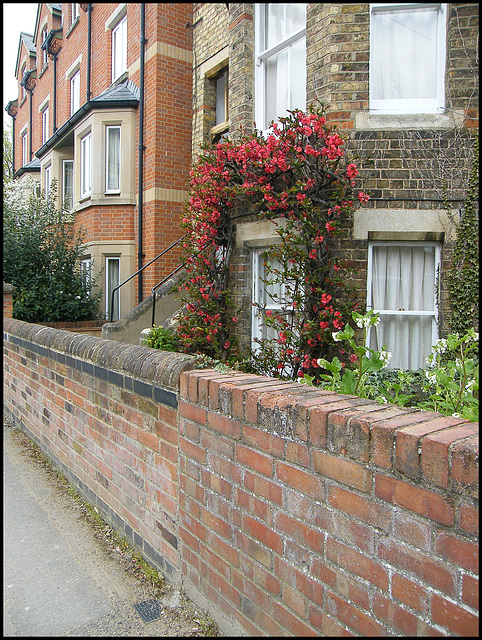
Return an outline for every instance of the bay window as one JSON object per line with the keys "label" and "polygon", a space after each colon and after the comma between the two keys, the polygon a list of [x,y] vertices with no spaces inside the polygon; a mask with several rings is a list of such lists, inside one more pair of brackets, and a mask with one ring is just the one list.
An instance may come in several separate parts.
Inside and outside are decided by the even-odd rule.
{"label": "bay window", "polygon": [[440,259],[440,245],[433,242],[393,242],[389,243],[373,242],[369,244],[367,291],[367,308],[378,312],[380,320],[378,326],[371,328],[367,338],[368,347],[380,351],[385,344],[392,355],[389,367],[413,370],[426,367],[426,359],[437,339],[437,301],[436,288]]}
{"label": "bay window", "polygon": [[370,110],[382,113],[435,113],[441,111],[445,104],[444,94],[445,54],[447,5],[440,3],[427,3],[385,4],[370,4],[370,45],[369,84]]}
{"label": "bay window", "polygon": [[256,96],[255,107],[256,126],[263,131],[267,130],[271,121],[286,115],[288,109],[306,109],[306,3],[256,3],[255,8],[255,43],[256,47],[255,92]]}
{"label": "bay window", "polygon": [[120,136],[121,130],[120,126],[106,126],[106,167],[105,171],[106,175],[105,193],[120,193]]}

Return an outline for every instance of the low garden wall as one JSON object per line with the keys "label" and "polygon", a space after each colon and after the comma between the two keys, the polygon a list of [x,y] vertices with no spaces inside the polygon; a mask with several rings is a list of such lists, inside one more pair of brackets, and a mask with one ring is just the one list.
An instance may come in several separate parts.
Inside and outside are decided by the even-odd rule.
{"label": "low garden wall", "polygon": [[460,419],[343,396],[260,376],[200,369],[195,358],[122,343],[4,318],[4,413],[34,439],[75,488],[153,564],[211,614],[225,633],[233,635],[462,635],[478,634],[478,425]]}

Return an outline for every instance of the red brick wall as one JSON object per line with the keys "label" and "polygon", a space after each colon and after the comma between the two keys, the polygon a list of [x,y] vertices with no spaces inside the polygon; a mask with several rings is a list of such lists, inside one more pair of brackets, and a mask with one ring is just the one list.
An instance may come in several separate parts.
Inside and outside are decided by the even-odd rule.
{"label": "red brick wall", "polygon": [[196,362],[187,355],[166,353],[4,319],[4,405],[8,415],[32,435],[79,490],[154,563],[208,609],[225,631],[254,635],[401,635],[405,636],[476,635],[478,627],[478,425],[428,412],[378,405],[368,401],[245,373],[221,374],[213,370],[191,370]]}

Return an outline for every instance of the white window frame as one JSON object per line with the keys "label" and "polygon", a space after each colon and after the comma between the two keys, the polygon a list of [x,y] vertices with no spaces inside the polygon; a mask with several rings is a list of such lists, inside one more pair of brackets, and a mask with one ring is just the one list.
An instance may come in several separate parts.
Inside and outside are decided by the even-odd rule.
{"label": "white window frame", "polygon": [[[45,50],[42,50],[42,67],[46,66],[48,62],[48,54],[47,49],[43,49]],[[48,31],[47,26],[42,27],[41,36],[41,43],[42,45],[48,35]]]}
{"label": "white window frame", "polygon": [[[27,93],[27,91],[25,85],[20,85],[21,89],[21,100],[22,100],[26,97]],[[22,80],[26,70],[26,63],[24,63],[22,67],[20,77]]]}
{"label": "white window frame", "polygon": [[[82,259],[80,264],[81,268],[81,274],[86,274],[85,277],[86,283],[90,285],[92,281],[92,267],[93,263],[92,258],[85,258],[83,259]],[[90,289],[89,294],[90,296],[92,292]]]}
{"label": "white window frame", "polygon": [[45,107],[41,113],[42,125],[42,144],[45,144],[49,138],[49,110],[48,106],[46,107]]}
{"label": "white window frame", "polygon": [[127,69],[127,15],[124,15],[112,30],[112,83],[123,74]]}
{"label": "white window frame", "polygon": [[70,81],[70,115],[72,116],[80,107],[80,68],[71,76]]}
{"label": "white window frame", "polygon": [[[438,318],[439,312],[435,288],[437,281],[437,276],[440,272],[441,262],[441,248],[440,243],[429,241],[369,241],[368,248],[367,283],[367,310],[373,309],[372,291],[373,267],[373,249],[378,246],[387,247],[405,246],[428,247],[434,247],[434,266],[435,278],[433,294],[434,298],[434,305],[433,310],[417,310],[393,309],[375,309],[373,310],[379,313],[380,319],[387,315],[395,317],[432,317],[432,340],[431,345],[435,344],[438,338]],[[371,329],[368,329],[367,334],[366,345],[370,346]],[[425,356],[426,358],[430,352],[430,345]],[[390,344],[387,349],[390,351]],[[393,357],[391,361],[396,361]]]}
{"label": "white window frame", "polygon": [[[262,269],[261,261],[265,253],[270,247],[265,247],[252,250],[251,255],[252,279],[252,302],[260,304],[266,301],[266,306],[265,310],[277,311],[286,310],[288,305],[283,305],[272,300],[268,303],[265,299],[264,292],[265,283],[261,279],[265,275],[261,273]],[[252,320],[251,324],[252,348],[255,352],[259,350],[260,346],[256,339],[262,339],[266,337],[265,329],[263,323],[263,318],[259,308],[252,304]],[[286,285],[282,282],[280,292],[280,296],[286,299]],[[291,311],[294,308],[290,307]]]}
{"label": "white window frame", "polygon": [[79,16],[79,3],[71,3],[71,26],[72,26]]}
{"label": "white window frame", "polygon": [[[370,34],[374,33],[373,22],[377,14],[388,13],[392,11],[409,10],[414,11],[419,10],[434,9],[438,10],[437,33],[437,59],[436,64],[437,94],[435,98],[419,99],[374,99],[373,94],[373,85],[369,82],[369,107],[371,112],[376,113],[396,114],[405,113],[417,114],[442,113],[445,109],[445,75],[446,53],[447,4],[443,3],[403,3],[399,4],[377,3],[370,3]],[[370,56],[369,60],[370,74],[376,63],[373,52],[373,48],[370,41]]]}
{"label": "white window frame", "polygon": [[[65,211],[69,211],[69,212],[73,210],[73,202],[74,198],[73,193],[74,173],[74,161],[70,159],[68,160],[63,160],[62,163],[62,207]],[[69,164],[71,167],[71,173],[72,179],[70,199],[70,203],[69,207],[64,206],[67,199],[66,188],[66,168]]]}
{"label": "white window frame", "polygon": [[91,151],[91,139],[92,141],[91,131],[81,138],[80,143],[81,151],[80,178],[80,198],[82,199],[91,195],[91,182],[92,178],[91,173],[92,164]]}
{"label": "white window frame", "polygon": [[[120,284],[120,257],[106,257],[105,272],[105,282],[106,300],[105,298],[106,319],[110,321],[110,306],[112,295],[112,290]],[[118,280],[117,284],[113,287],[110,286],[109,275],[109,266],[111,262],[117,262],[118,266]],[[120,289],[117,289],[114,300],[114,308],[118,307],[117,308],[117,315],[115,312],[113,316],[113,321],[119,320],[120,316]],[[118,316],[116,319],[116,315]]]}
{"label": "white window frame", "polygon": [[22,166],[25,166],[28,162],[28,132],[26,129],[25,131],[21,133],[21,137],[22,159]]}
{"label": "white window frame", "polygon": [[[290,54],[290,47],[294,44],[304,39],[306,43],[306,26],[289,35],[286,39],[281,40],[269,48],[266,48],[264,43],[266,28],[266,13],[267,3],[255,3],[255,113],[256,127],[265,134],[269,129],[269,124],[266,114],[266,61],[271,57],[285,50]],[[303,109],[306,109],[306,85],[305,88],[305,105],[301,106],[297,105],[286,105],[286,109],[292,109],[296,106]],[[284,116],[287,113],[278,113],[276,117]]]}
{"label": "white window frame", "polygon": [[44,188],[46,202],[50,200],[50,188],[52,181],[52,167],[53,166],[49,165],[45,167],[44,172]]}
{"label": "white window frame", "polygon": [[[105,143],[106,147],[105,156],[105,194],[120,194],[121,162],[121,125],[107,125],[106,128],[106,132]],[[119,152],[118,164],[117,187],[113,187],[109,188],[109,162],[110,158],[109,151],[110,148],[109,143],[109,136],[111,131],[118,130],[119,132],[119,141],[118,154]]]}

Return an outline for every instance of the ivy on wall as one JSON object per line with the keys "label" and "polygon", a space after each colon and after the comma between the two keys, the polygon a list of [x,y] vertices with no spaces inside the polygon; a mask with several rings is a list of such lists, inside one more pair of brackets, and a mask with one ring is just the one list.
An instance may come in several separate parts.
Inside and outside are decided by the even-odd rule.
{"label": "ivy on wall", "polygon": [[474,155],[469,177],[467,191],[463,207],[460,213],[460,218],[456,225],[456,239],[452,261],[448,276],[449,301],[451,308],[448,323],[451,331],[462,335],[472,328],[478,330],[479,289],[479,233],[478,210],[479,176],[479,139],[477,134],[474,144]]}

